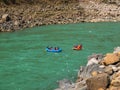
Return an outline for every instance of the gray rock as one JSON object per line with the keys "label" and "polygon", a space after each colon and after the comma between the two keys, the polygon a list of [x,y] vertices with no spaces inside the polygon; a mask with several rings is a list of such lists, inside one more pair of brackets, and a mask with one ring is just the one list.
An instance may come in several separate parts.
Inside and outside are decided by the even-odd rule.
{"label": "gray rock", "polygon": [[103,69],[98,67],[100,66],[97,64],[93,64],[85,67],[81,67],[78,73],[78,77],[85,79],[87,79],[91,77],[91,73],[94,71],[103,71]]}
{"label": "gray rock", "polygon": [[120,47],[116,47],[115,49],[114,47],[114,52],[112,53],[116,53],[120,52]]}
{"label": "gray rock", "polygon": [[98,64],[103,58],[104,56],[101,54],[95,54],[88,56],[88,61],[87,66],[90,65],[94,64]]}
{"label": "gray rock", "polygon": [[74,88],[75,87],[73,83],[69,80],[65,79],[61,80],[57,83],[59,83],[59,88],[62,88],[64,90],[70,90],[67,88]]}

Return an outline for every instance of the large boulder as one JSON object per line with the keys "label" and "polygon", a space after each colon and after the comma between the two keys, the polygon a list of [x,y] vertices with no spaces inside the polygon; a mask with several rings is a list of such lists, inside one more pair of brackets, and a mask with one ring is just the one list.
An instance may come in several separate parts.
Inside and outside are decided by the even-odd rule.
{"label": "large boulder", "polygon": [[107,65],[115,64],[116,63],[120,61],[120,56],[119,58],[118,54],[114,53],[110,53],[106,54],[107,55],[103,58],[104,59],[100,61],[100,64]]}
{"label": "large boulder", "polygon": [[106,89],[109,84],[110,80],[108,74],[102,73],[104,74],[99,74],[96,76],[94,76],[86,80],[86,82],[88,90],[99,90],[100,88],[104,90],[105,89]]}

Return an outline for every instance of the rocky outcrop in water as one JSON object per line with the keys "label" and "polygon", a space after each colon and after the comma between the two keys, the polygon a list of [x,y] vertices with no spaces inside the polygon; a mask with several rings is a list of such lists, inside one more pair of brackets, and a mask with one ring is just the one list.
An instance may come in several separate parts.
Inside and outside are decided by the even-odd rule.
{"label": "rocky outcrop in water", "polygon": [[[79,71],[78,74],[77,79],[75,83],[71,82],[68,83],[70,84],[62,84],[62,89],[60,85],[58,89],[54,89],[57,90],[120,90],[120,47],[116,47],[113,52],[114,53],[107,53],[106,55],[98,54],[94,54],[88,57],[88,61],[87,66],[81,66]],[[62,81],[61,79],[61,83],[65,81],[64,80]],[[66,86],[67,85],[69,86]]]}

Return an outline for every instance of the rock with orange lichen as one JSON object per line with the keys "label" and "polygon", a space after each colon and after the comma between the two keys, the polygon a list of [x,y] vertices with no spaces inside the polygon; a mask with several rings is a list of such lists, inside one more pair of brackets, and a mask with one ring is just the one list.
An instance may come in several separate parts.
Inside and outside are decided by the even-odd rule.
{"label": "rock with orange lichen", "polygon": [[120,56],[119,58],[118,54],[114,53],[110,53],[106,54],[107,55],[103,58],[104,59],[100,61],[100,64],[107,65],[113,64],[119,62],[120,60]]}

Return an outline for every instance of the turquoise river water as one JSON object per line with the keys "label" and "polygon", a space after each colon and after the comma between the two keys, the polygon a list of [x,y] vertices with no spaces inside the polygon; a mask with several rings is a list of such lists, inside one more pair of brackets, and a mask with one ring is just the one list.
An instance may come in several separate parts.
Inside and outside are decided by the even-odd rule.
{"label": "turquoise river water", "polygon": [[[28,29],[21,31],[2,33],[0,33],[0,90],[53,90],[58,87],[58,85],[57,81],[61,80],[65,78],[74,81],[77,77],[77,73],[81,65],[86,65],[88,56],[94,53],[100,53],[104,54],[108,52],[112,52],[114,48],[115,47],[120,46],[120,24],[119,22],[117,23],[81,23],[75,24],[57,25],[53,25],[37,27]],[[46,46],[59,46],[63,51],[59,53],[54,53],[46,52],[45,50]],[[78,44],[79,44],[82,43],[84,48],[80,51],[76,51],[72,50],[73,45]]]}

